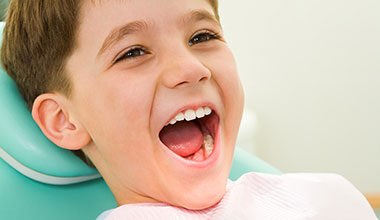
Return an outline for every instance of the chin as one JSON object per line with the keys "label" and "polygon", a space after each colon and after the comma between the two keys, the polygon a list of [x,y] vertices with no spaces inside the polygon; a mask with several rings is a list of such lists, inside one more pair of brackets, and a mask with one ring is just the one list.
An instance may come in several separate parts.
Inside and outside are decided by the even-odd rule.
{"label": "chin", "polygon": [[201,210],[206,209],[215,205],[222,199],[225,193],[225,185],[224,187],[220,187],[220,190],[215,191],[211,192],[203,193],[201,195],[187,194],[187,196],[183,197],[181,202],[176,206],[178,206],[191,210]]}

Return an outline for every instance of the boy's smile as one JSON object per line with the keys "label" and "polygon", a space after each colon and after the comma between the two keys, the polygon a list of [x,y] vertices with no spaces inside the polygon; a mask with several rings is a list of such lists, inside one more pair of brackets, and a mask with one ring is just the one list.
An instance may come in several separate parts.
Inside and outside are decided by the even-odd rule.
{"label": "boy's smile", "polygon": [[219,137],[219,118],[213,107],[210,108],[205,104],[191,107],[182,108],[180,112],[175,114],[177,115],[171,119],[168,125],[161,129],[159,136],[164,145],[177,155],[178,162],[184,164],[189,167],[204,167],[209,166],[218,159],[219,153],[219,149],[215,150],[218,146],[214,144],[216,137]]}
{"label": "boy's smile", "polygon": [[73,94],[67,101],[68,114],[83,125],[91,140],[83,149],[97,167],[112,190],[119,205],[130,203],[153,202],[163,202],[191,209],[203,209],[216,203],[223,197],[232,160],[233,152],[243,107],[243,92],[237,73],[234,59],[222,35],[222,31],[211,6],[207,0],[151,0],[99,1],[85,0],[82,5],[75,49],[67,62],[67,70],[73,84]]}
{"label": "boy's smile", "polygon": [[160,132],[160,140],[172,151],[179,156],[188,160],[197,161],[203,161],[209,157],[214,152],[214,142],[219,126],[219,116],[208,106],[203,107],[199,106],[194,111],[191,107],[181,111],[174,116],[170,121]]}

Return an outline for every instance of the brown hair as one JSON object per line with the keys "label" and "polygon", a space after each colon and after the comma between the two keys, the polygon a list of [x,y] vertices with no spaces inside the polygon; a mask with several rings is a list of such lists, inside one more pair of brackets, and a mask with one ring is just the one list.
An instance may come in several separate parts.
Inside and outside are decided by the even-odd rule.
{"label": "brown hair", "polygon": [[[81,1],[77,0],[11,0],[9,7],[5,27],[3,33],[3,41],[0,54],[2,64],[7,73],[16,83],[20,92],[25,99],[28,109],[31,110],[35,99],[41,94],[51,92],[59,92],[68,97],[70,96],[71,90],[71,84],[67,73],[65,73],[66,60],[74,50],[76,42],[76,33],[79,23],[79,14],[81,5]],[[79,157],[89,165],[93,166],[90,160],[86,157],[82,151],[72,151]],[[218,9],[218,0],[208,0],[213,8],[217,19],[219,20]]]}

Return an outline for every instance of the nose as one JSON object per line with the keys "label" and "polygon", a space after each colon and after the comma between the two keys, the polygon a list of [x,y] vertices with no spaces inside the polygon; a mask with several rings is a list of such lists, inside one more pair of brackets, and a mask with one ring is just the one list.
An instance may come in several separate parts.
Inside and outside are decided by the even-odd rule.
{"label": "nose", "polygon": [[166,88],[189,87],[194,86],[202,82],[209,80],[211,76],[211,71],[205,64],[201,62],[200,58],[191,52],[184,49],[181,52],[177,50],[166,57],[166,61],[162,70],[162,82]]}

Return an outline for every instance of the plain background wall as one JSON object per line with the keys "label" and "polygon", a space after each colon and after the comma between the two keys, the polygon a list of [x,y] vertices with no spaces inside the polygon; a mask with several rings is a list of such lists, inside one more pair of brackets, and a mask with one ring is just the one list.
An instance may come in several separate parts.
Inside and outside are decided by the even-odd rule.
{"label": "plain background wall", "polygon": [[259,156],[285,172],[336,172],[347,178],[363,192],[380,192],[380,0],[255,0],[243,1],[220,0],[220,11],[226,38],[235,54],[246,94],[246,106],[257,114],[257,132],[254,146],[247,146]]}

